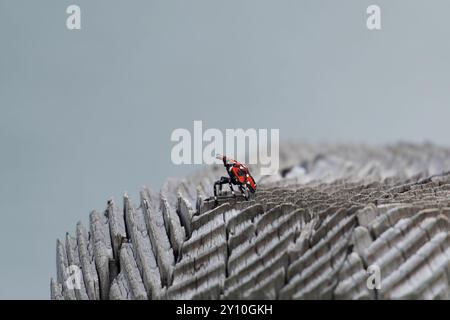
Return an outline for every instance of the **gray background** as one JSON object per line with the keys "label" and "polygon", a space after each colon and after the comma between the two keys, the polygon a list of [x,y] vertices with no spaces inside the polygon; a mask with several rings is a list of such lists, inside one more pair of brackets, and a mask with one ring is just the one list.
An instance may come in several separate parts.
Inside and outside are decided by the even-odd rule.
{"label": "gray background", "polygon": [[[49,298],[49,278],[55,275],[55,239],[73,231],[78,220],[87,223],[90,209],[103,209],[109,196],[119,198],[126,189],[135,200],[139,189],[144,183],[157,190],[167,176],[179,175],[192,170],[194,166],[175,167],[170,161],[170,133],[177,127],[192,129],[193,120],[203,120],[205,126],[223,129],[241,127],[280,128],[281,140],[297,137],[310,142],[325,141],[350,141],[380,143],[404,140],[421,142],[427,140],[443,145],[448,145],[450,55],[448,1],[371,1],[231,0],[86,1],[36,1],[0,0],[0,272],[0,298]],[[371,32],[366,29],[366,7],[374,2],[382,7],[382,31]],[[66,30],[66,7],[74,3],[80,5],[82,12],[82,31]],[[230,116],[232,110],[239,110],[238,116]]]}

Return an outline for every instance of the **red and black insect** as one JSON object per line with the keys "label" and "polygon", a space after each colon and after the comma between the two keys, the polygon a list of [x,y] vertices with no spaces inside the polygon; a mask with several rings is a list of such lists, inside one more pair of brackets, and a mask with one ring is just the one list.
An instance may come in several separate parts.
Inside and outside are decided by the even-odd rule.
{"label": "red and black insect", "polygon": [[215,200],[221,194],[222,190],[222,186],[225,184],[229,184],[233,196],[235,195],[233,185],[237,185],[242,194],[247,201],[250,197],[250,193],[255,193],[257,188],[256,183],[254,179],[251,175],[247,166],[235,160],[226,157],[222,155],[218,155],[217,158],[223,160],[223,162],[228,174],[228,177],[221,177],[214,185],[214,194]]}

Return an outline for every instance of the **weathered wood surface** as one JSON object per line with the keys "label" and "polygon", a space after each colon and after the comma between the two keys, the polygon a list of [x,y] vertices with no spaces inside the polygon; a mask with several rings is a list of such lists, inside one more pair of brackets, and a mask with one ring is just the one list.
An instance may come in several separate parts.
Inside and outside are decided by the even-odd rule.
{"label": "weathered wood surface", "polygon": [[[68,234],[64,242],[57,241],[57,275],[50,285],[51,299],[360,299],[371,299],[450,298],[450,173],[450,150],[429,145],[396,144],[388,147],[291,145],[281,148],[281,174],[260,179],[258,192],[251,201],[224,200],[216,209],[203,200],[211,194],[213,181],[225,172],[220,166],[214,166],[180,180],[169,179],[159,194],[145,188],[135,200],[125,195],[121,205],[109,200],[103,213],[92,211],[88,230],[78,223],[74,238]],[[381,289],[372,291],[367,285],[367,267],[377,265],[381,271]],[[76,266],[82,273],[80,286],[73,288],[68,281],[71,276],[70,266]]]}

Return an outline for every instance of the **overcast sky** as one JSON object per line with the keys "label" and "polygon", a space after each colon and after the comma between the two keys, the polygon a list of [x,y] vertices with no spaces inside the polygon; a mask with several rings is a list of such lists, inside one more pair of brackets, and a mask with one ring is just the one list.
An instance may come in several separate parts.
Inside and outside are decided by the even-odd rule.
{"label": "overcast sky", "polygon": [[[69,231],[73,234],[77,220],[87,222],[90,209],[103,210],[109,197],[119,198],[126,190],[135,201],[140,187],[144,184],[158,190],[166,177],[180,175],[192,170],[193,166],[174,166],[170,160],[170,134],[176,128],[192,129],[194,120],[202,120],[205,128],[279,128],[281,141],[292,138],[310,142],[327,141],[352,141],[374,143],[405,141],[429,141],[443,145],[449,145],[450,83],[449,1],[281,0],[192,0],[124,1],[102,0],[50,1],[0,0],[0,253],[0,298],[49,298],[49,280],[55,273],[55,241]],[[369,31],[366,26],[366,9],[371,3],[381,6],[381,31]],[[66,27],[66,7],[75,3],[81,7],[81,30],[69,31]]]}

